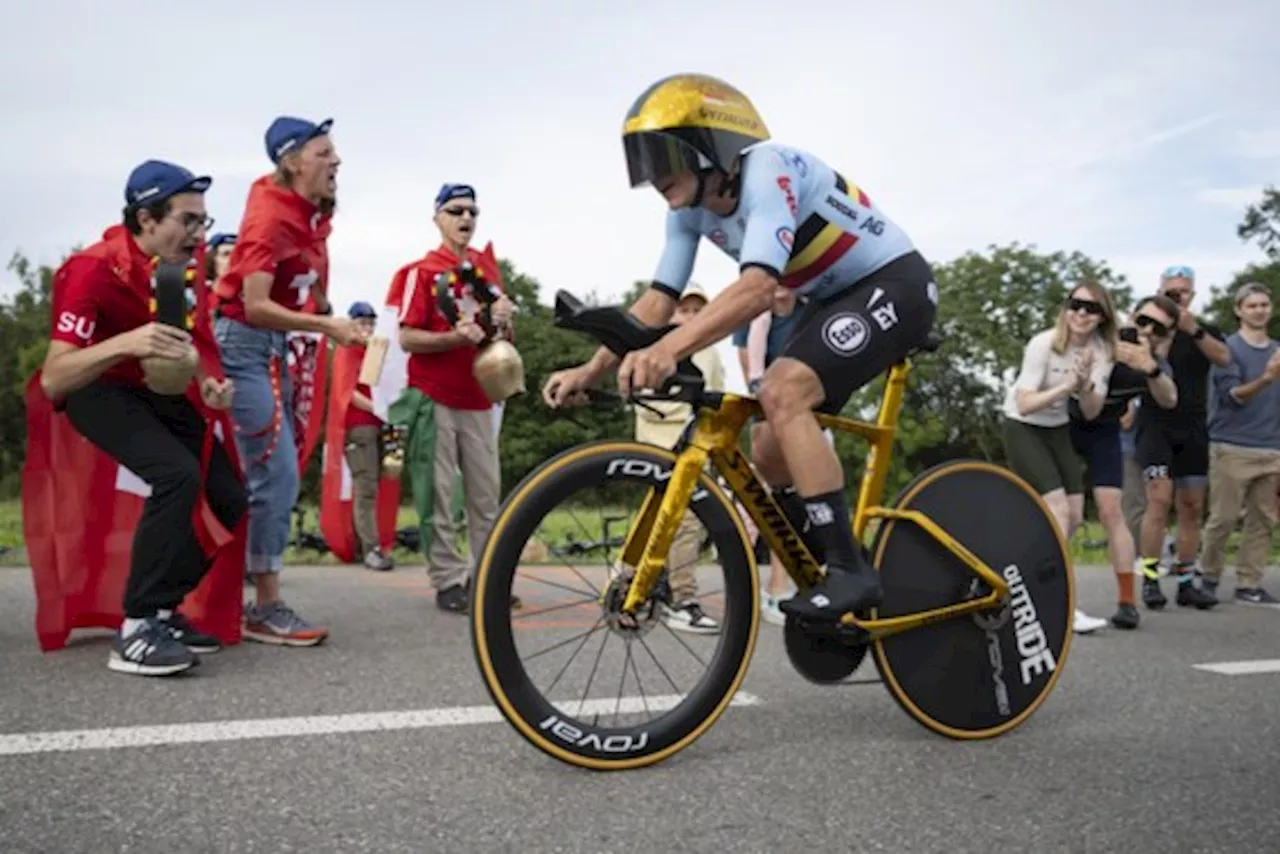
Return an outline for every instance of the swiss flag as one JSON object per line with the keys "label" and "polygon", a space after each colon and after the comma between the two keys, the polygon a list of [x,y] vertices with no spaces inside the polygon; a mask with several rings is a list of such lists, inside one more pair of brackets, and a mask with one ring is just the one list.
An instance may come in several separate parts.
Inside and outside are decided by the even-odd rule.
{"label": "swiss flag", "polygon": [[[42,391],[39,370],[27,382],[25,397],[28,437],[22,477],[23,530],[37,600],[36,627],[38,642],[44,652],[63,648],[71,632],[79,628],[117,629],[124,618],[122,598],[129,571],[134,531],[150,489],[143,481],[81,436]],[[222,527],[203,500],[191,520],[207,554],[215,555],[210,571],[182,605],[183,612],[202,629],[230,645],[240,642],[243,582],[246,555],[247,517],[231,532]],[[205,448],[206,459],[214,441],[221,441],[236,472],[241,466],[227,413],[204,408],[194,381],[187,395],[210,425]],[[202,282],[197,291],[197,324],[207,324],[192,335],[203,366],[210,375],[223,376],[219,356],[208,329],[207,289]],[[197,269],[203,269],[203,257],[197,257]]]}
{"label": "swiss flag", "polygon": [[[330,402],[326,419],[321,502],[319,523],[321,532],[334,555],[346,562],[364,557],[357,554],[359,546],[353,524],[352,491],[351,473],[343,452],[345,437],[345,420],[361,367],[363,347],[336,347],[331,367]],[[376,518],[380,541],[384,550],[390,552],[394,546],[400,491],[400,479],[383,477],[379,481]]]}

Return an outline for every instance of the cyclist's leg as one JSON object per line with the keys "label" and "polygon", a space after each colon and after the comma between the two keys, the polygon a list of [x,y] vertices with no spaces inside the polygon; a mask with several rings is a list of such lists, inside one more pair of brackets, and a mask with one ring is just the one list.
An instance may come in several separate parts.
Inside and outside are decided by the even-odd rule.
{"label": "cyclist's leg", "polygon": [[796,491],[786,460],[768,422],[755,425],[752,435],[752,461],[761,477],[769,487],[773,498],[784,512],[793,528],[803,537],[818,564],[824,563],[825,557],[821,542],[810,534],[811,525],[803,502]]}
{"label": "cyclist's leg", "polygon": [[1153,421],[1140,426],[1136,446],[1136,456],[1142,470],[1146,499],[1146,507],[1143,517],[1138,546],[1143,576],[1143,601],[1149,608],[1161,608],[1167,601],[1160,588],[1158,571],[1173,493],[1173,486],[1170,472],[1173,456],[1166,425]]}
{"label": "cyclist's leg", "polygon": [[822,581],[811,590],[784,603],[783,611],[816,619],[835,619],[844,613],[878,605],[881,593],[878,575],[854,540],[842,468],[833,446],[826,441],[813,410],[837,413],[855,392],[903,359],[911,348],[924,341],[936,317],[936,290],[929,265],[916,252],[892,262],[838,296],[809,308],[776,361],[766,373],[759,397],[810,521],[811,536],[823,549],[828,572]]}

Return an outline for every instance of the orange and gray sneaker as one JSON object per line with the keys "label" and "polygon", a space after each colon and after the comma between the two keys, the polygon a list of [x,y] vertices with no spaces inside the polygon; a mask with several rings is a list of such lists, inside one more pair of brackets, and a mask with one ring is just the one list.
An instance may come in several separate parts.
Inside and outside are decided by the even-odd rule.
{"label": "orange and gray sneaker", "polygon": [[262,606],[246,604],[244,611],[243,632],[246,639],[264,643],[297,647],[314,646],[325,640],[328,634],[328,630],[315,627],[301,617],[288,605],[279,600]]}

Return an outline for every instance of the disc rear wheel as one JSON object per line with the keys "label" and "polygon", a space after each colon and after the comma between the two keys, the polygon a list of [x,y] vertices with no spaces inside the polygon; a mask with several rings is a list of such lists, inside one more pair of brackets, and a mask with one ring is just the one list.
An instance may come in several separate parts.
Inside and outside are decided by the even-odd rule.
{"label": "disc rear wheel", "polygon": [[[896,702],[916,720],[934,732],[957,739],[991,738],[1009,731],[1026,720],[1046,700],[1062,672],[1071,645],[1074,585],[1066,544],[1051,514],[1030,486],[1007,469],[979,461],[951,461],[924,472],[905,488],[894,509],[920,511],[1005,579],[1010,594],[1000,607],[933,623],[874,642],[875,663]],[[884,596],[876,616],[891,617],[938,608],[991,593],[986,584],[936,539],[913,521],[883,520],[870,549],[881,574]]]}

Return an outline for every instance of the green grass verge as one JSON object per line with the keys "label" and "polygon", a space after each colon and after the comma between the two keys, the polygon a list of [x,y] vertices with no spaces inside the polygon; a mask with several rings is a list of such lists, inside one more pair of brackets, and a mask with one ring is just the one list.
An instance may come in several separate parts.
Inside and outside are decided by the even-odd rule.
{"label": "green grass verge", "polygon": [[[602,538],[602,514],[593,509],[576,512],[555,510],[544,524],[540,538],[555,543],[563,543],[570,535],[581,541]],[[0,501],[0,549],[9,549],[0,559],[0,565],[25,566],[25,554],[22,549],[21,503],[15,501]],[[1103,540],[1102,529],[1097,522],[1089,521],[1078,531],[1071,544],[1074,561],[1081,564],[1107,564],[1108,558],[1105,549],[1091,548],[1086,544]],[[290,548],[285,557],[285,563],[293,565],[335,565],[340,562],[333,556],[315,551]],[[411,507],[401,507],[398,515],[397,528],[417,526],[417,515]],[[397,564],[410,565],[423,563],[421,555],[402,549],[395,549]],[[316,507],[307,507],[307,527],[315,533],[318,525]],[[1280,545],[1273,531],[1271,562],[1275,563],[1280,556]],[[1234,533],[1229,543],[1229,559],[1233,554],[1239,534]],[[621,533],[620,526],[614,525],[610,532],[614,537]]]}

